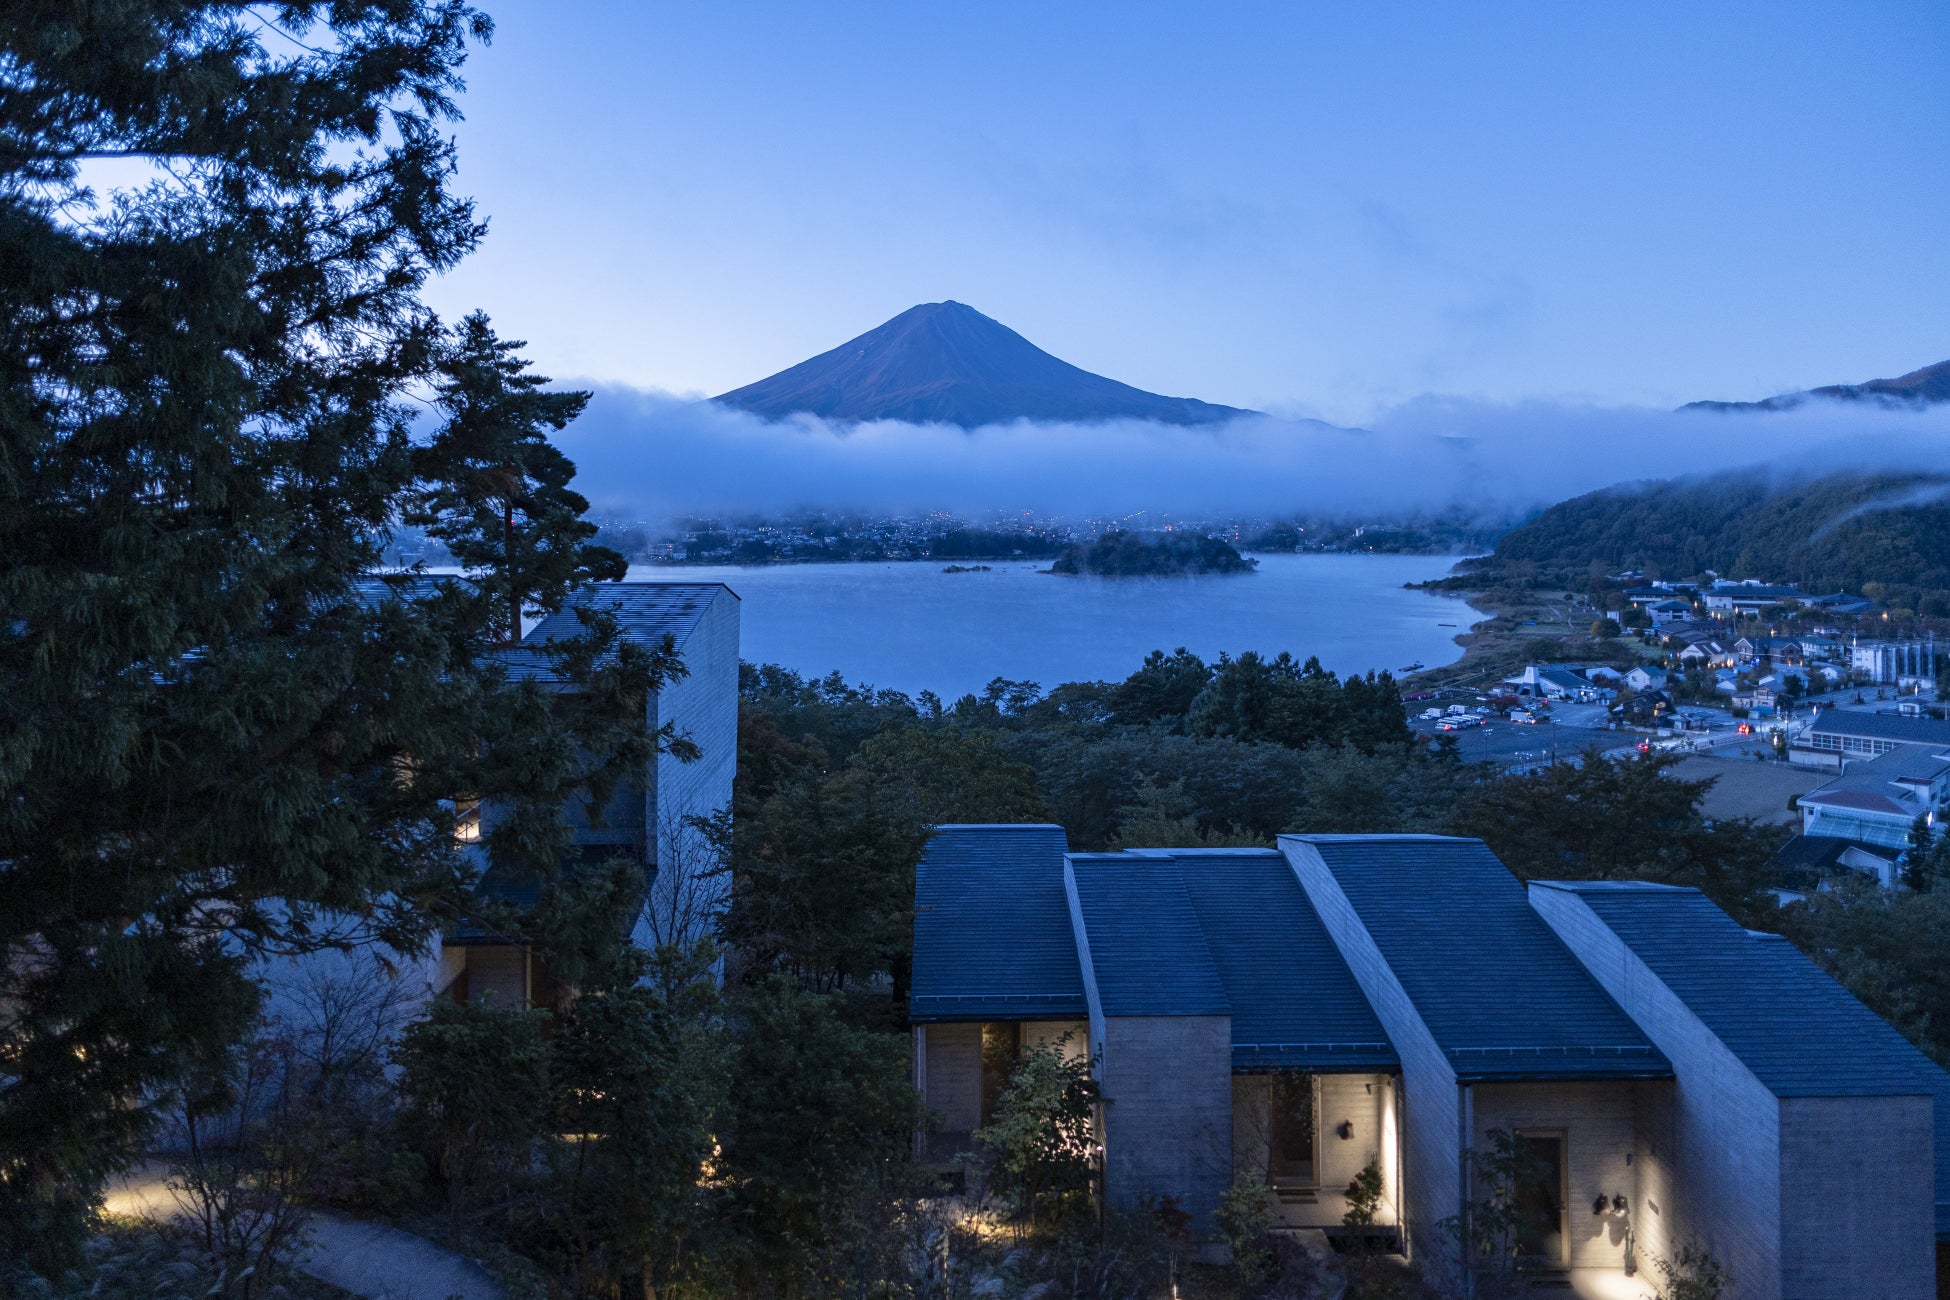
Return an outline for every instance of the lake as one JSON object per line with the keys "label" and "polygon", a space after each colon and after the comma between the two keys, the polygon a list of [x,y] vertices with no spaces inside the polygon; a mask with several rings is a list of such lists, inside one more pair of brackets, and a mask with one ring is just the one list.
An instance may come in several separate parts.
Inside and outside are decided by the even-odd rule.
{"label": "lake", "polygon": [[1137,668],[1148,651],[1186,646],[1210,662],[1222,651],[1317,655],[1325,666],[1341,674],[1454,662],[1462,653],[1452,639],[1481,617],[1460,599],[1403,589],[1403,583],[1444,576],[1455,562],[1452,556],[1261,555],[1258,573],[1226,577],[1122,578],[1062,577],[1038,572],[1047,562],[991,562],[991,572],[944,573],[941,561],[753,566],[631,566],[630,578],[726,582],[742,599],[742,657],[820,677],[836,669],[849,681],[912,693],[931,688],[949,702],[999,676],[1052,686],[1065,681],[1122,679]]}

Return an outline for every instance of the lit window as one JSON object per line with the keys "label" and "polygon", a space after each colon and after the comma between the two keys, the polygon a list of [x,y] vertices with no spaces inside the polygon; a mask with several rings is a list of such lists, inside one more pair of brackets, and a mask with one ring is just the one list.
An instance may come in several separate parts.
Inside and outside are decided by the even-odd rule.
{"label": "lit window", "polygon": [[470,797],[457,797],[455,801],[456,841],[467,844],[478,843],[481,837],[481,808],[479,799]]}

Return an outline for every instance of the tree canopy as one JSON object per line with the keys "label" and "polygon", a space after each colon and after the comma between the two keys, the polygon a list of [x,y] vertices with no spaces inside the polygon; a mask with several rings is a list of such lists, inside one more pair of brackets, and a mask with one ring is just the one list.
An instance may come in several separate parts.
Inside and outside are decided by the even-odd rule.
{"label": "tree canopy", "polygon": [[[450,123],[467,41],[488,38],[489,20],[458,0],[354,0],[261,7],[151,0],[147,3],[41,5],[0,25],[9,90],[0,104],[0,652],[0,1069],[0,1258],[59,1262],[109,1169],[132,1154],[172,1081],[219,1065],[256,1010],[249,963],[262,954],[374,943],[417,952],[441,918],[468,906],[452,801],[460,794],[511,801],[487,852],[546,877],[564,837],[556,815],[568,792],[647,755],[643,703],[676,659],[625,645],[601,619],[555,657],[583,701],[567,710],[509,677],[492,652],[507,633],[503,592],[554,609],[574,582],[613,570],[607,555],[587,548],[567,464],[541,450],[537,434],[574,415],[580,395],[544,395],[478,317],[450,334],[419,297],[424,283],[468,253],[484,227],[454,191]],[[368,579],[403,513],[428,508],[481,569],[476,583]],[[476,469],[518,468],[516,538],[508,545],[507,487],[482,488]],[[417,399],[430,391],[448,423],[426,444]],[[478,526],[488,502],[503,503],[495,543]]]}

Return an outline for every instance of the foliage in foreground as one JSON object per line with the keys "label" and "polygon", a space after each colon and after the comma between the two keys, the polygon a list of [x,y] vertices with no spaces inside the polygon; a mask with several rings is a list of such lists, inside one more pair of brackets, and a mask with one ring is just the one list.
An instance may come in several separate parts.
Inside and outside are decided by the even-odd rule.
{"label": "foliage in foreground", "polygon": [[[7,879],[0,912],[0,1267],[70,1268],[105,1176],[133,1158],[179,1091],[224,1074],[259,1010],[254,959],[379,944],[410,954],[472,905],[455,836],[458,799],[497,799],[508,815],[486,837],[491,861],[552,891],[563,801],[680,742],[642,733],[645,700],[683,667],[667,649],[618,645],[614,626],[597,619],[552,665],[579,693],[558,703],[496,662],[517,606],[555,612],[578,583],[622,573],[621,557],[592,544],[570,466],[545,440],[580,408],[581,394],[550,394],[479,315],[451,330],[420,301],[422,286],[471,250],[483,227],[452,186],[458,67],[489,21],[459,0],[244,6],[190,2],[43,6],[0,25],[8,88],[0,108],[0,607],[0,861]],[[408,515],[484,567],[476,582],[366,581]],[[91,191],[81,167],[114,157],[154,183]]]}

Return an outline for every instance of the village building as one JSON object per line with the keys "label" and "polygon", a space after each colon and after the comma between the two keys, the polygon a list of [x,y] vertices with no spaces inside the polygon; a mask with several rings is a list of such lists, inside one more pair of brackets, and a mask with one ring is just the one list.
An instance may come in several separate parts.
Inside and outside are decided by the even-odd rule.
{"label": "village building", "polygon": [[1937,648],[1932,637],[1900,641],[1855,642],[1849,649],[1850,669],[1865,681],[1877,684],[1892,684],[1904,689],[1935,686],[1938,662]]}
{"label": "village building", "polygon": [[1766,609],[1794,601],[1803,601],[1807,598],[1793,585],[1772,585],[1751,581],[1741,582],[1717,581],[1702,593],[1702,600],[1709,611],[1719,616],[1742,615],[1756,615]]}

